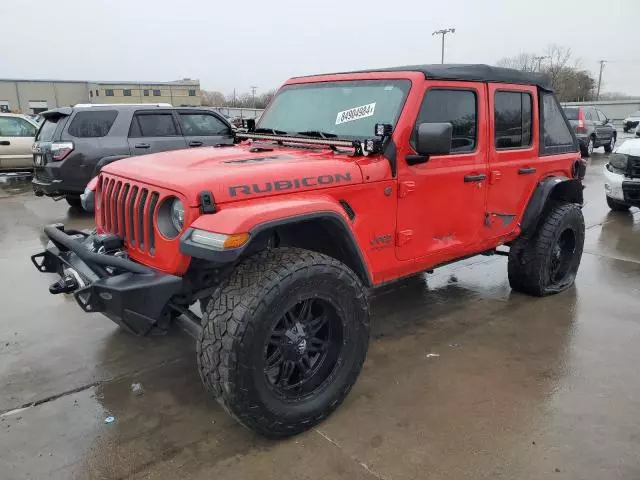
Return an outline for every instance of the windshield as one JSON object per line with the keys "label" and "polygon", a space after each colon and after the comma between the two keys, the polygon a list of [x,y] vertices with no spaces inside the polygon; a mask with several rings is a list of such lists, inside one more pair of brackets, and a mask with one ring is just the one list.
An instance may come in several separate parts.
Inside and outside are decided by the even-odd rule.
{"label": "windshield", "polygon": [[293,134],[300,132],[319,132],[342,138],[364,138],[374,136],[374,124],[381,123],[395,125],[411,84],[409,80],[360,80],[289,85],[282,88],[262,116],[258,128],[278,130]]}
{"label": "windshield", "polygon": [[572,108],[566,107],[568,108],[564,108],[565,115],[566,115],[568,120],[577,120],[578,118],[578,108]]}

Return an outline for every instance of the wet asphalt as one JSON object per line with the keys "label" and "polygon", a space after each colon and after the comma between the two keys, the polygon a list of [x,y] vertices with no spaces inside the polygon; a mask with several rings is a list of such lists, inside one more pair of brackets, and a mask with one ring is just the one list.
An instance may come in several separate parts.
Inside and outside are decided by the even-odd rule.
{"label": "wet asphalt", "polygon": [[38,273],[27,258],[44,247],[42,225],[59,221],[80,229],[92,226],[92,218],[69,209],[66,204],[32,196],[28,182],[0,182],[0,480],[27,479],[357,479],[640,479],[640,383],[638,376],[640,333],[640,211],[614,215],[605,203],[601,168],[607,156],[599,148],[590,161],[585,182],[586,247],[575,288],[556,296],[538,299],[510,292],[504,257],[477,257],[382,288],[374,293],[371,347],[362,374],[342,407],[317,428],[290,440],[276,442],[262,439],[236,424],[202,388],[196,371],[194,341],[179,329],[161,338],[136,338],[121,331],[104,317],[82,313],[72,299],[47,294],[52,277]]}

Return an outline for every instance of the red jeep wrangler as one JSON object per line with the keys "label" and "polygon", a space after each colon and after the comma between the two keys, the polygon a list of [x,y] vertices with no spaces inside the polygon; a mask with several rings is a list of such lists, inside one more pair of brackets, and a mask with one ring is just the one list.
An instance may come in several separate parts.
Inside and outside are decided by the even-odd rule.
{"label": "red jeep wrangler", "polygon": [[[100,312],[137,335],[166,330],[173,319],[189,320],[198,336],[197,361],[203,383],[242,424],[262,434],[279,437],[296,434],[322,421],[342,402],[358,376],[367,351],[369,332],[368,289],[475,254],[508,254],[508,274],[512,289],[537,296],[560,292],[573,284],[581,258],[585,229],[582,213],[584,164],[567,119],[542,76],[481,65],[424,65],[290,79],[279,91],[257,125],[237,136],[236,145],[167,152],[118,161],[105,167],[94,183],[96,230],[89,233],[52,225],[44,228],[53,245],[31,258],[39,271],[57,273],[61,278],[49,288],[52,293],[71,293],[86,312]],[[202,318],[189,308],[199,302]]]}

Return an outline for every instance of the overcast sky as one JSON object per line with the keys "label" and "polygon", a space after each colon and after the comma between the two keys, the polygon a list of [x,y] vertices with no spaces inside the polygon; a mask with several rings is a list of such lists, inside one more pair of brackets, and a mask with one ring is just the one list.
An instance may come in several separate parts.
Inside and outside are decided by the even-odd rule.
{"label": "overcast sky", "polygon": [[328,0],[312,1],[251,0],[0,0],[0,78],[162,81],[187,77],[200,79],[202,88],[230,93],[235,86],[239,93],[256,84],[259,92],[274,88],[290,76],[376,67],[421,63],[440,63],[440,38],[431,36],[434,29],[456,27],[455,35],[447,35],[445,61],[459,63],[494,63],[502,57],[525,52],[542,54],[548,44],[553,43],[572,48],[575,57],[597,78],[599,59],[609,60],[603,75],[603,91],[618,91],[640,95],[640,45],[639,40],[640,0]]}

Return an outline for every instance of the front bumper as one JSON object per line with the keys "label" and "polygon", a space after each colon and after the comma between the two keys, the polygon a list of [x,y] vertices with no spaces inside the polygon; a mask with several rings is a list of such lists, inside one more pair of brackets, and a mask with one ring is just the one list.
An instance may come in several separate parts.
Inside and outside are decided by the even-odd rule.
{"label": "front bumper", "polygon": [[[31,257],[33,263],[39,271],[57,274],[76,286],[72,293],[79,306],[86,312],[100,312],[122,327],[138,335],[144,335],[158,328],[163,329],[168,318],[171,299],[185,290],[185,281],[180,277],[158,272],[127,259],[93,251],[93,234],[71,230],[66,232],[61,224],[45,226],[44,232],[51,241],[51,245],[44,251]],[[49,291],[54,294],[58,284],[54,282]]]}
{"label": "front bumper", "polygon": [[606,164],[603,168],[605,183],[605,192],[607,196],[611,198],[632,206],[640,207],[640,179],[630,179],[623,174],[610,171]]}

